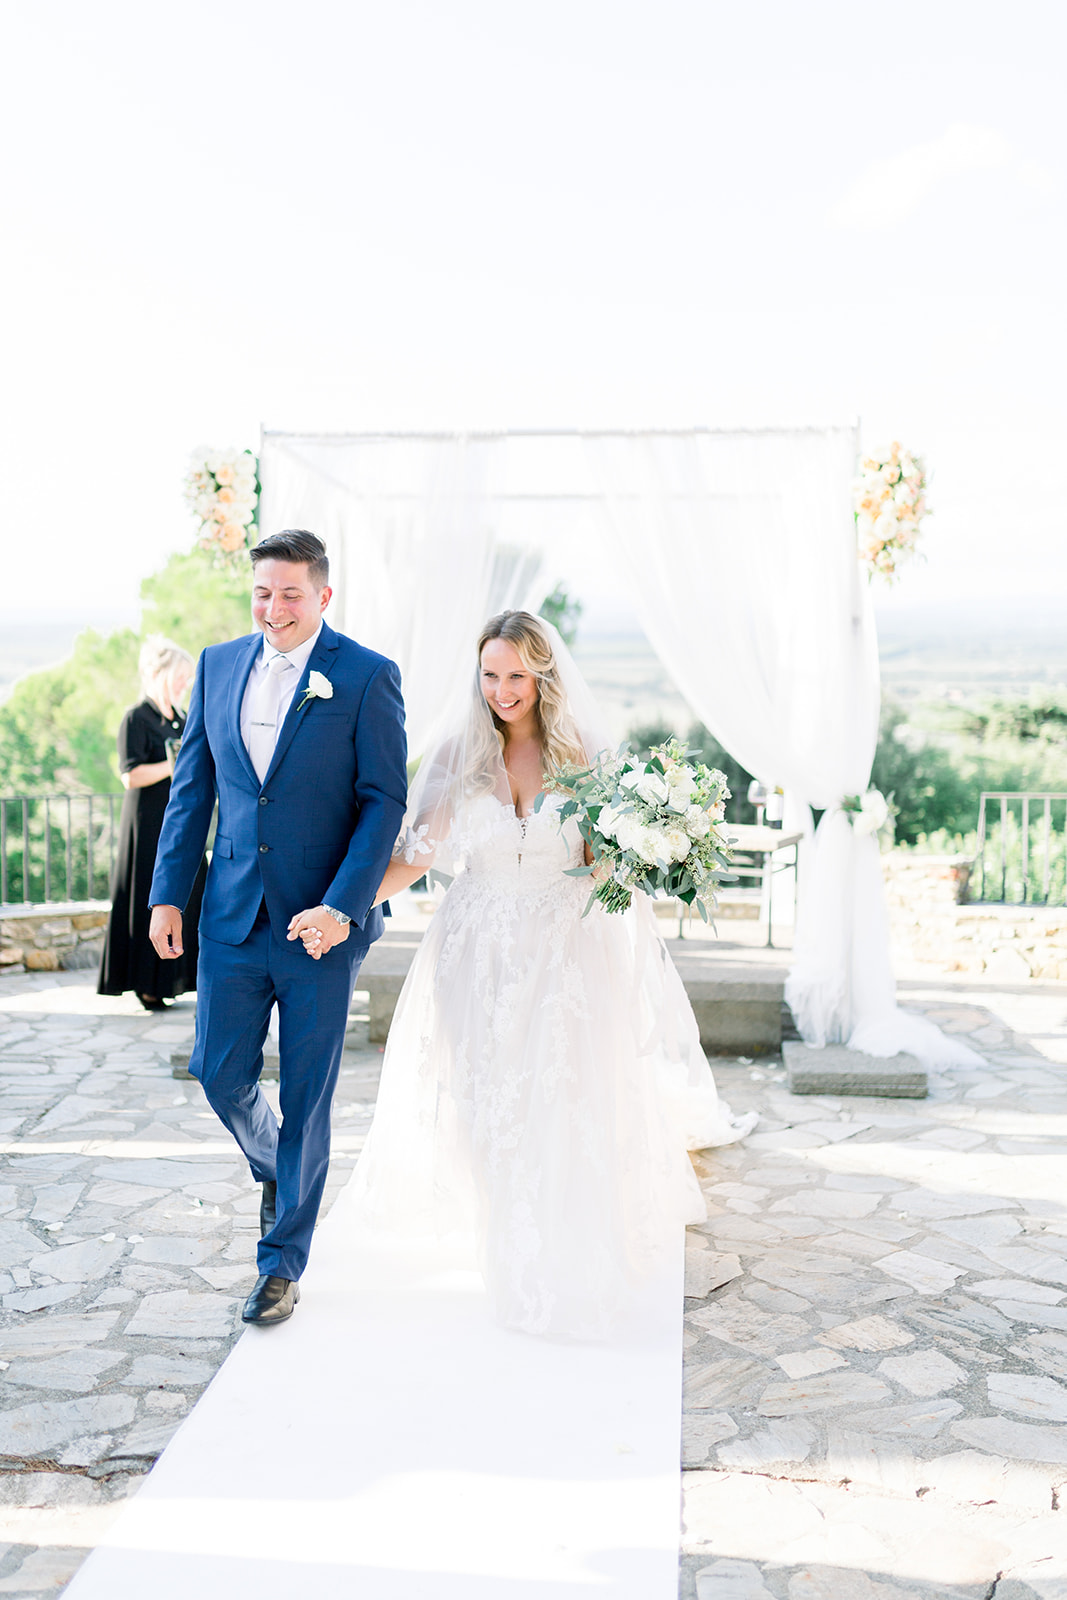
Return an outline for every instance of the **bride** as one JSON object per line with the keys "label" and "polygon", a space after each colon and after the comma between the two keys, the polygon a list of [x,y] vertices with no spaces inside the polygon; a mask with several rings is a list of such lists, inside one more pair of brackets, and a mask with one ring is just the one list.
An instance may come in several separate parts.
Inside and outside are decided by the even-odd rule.
{"label": "bride", "polygon": [[405,831],[378,894],[381,902],[430,870],[453,878],[419,948],[398,1002],[385,1056],[375,1118],[350,1191],[360,1220],[379,1229],[416,1233],[473,1232],[496,1317],[507,1327],[554,1337],[599,1338],[611,1332],[686,1223],[703,1219],[705,1208],[686,1150],[732,1142],[746,1135],[756,1118],[735,1119],[718,1099],[690,1006],[644,895],[624,914],[607,915],[598,904],[584,917],[590,880],[565,874],[583,862],[586,848],[572,819],[562,825],[551,790],[534,810],[546,781],[567,762],[584,766],[605,745],[585,683],[555,628],[524,611],[493,617],[479,637],[473,683],[438,749],[424,761],[412,787]]}

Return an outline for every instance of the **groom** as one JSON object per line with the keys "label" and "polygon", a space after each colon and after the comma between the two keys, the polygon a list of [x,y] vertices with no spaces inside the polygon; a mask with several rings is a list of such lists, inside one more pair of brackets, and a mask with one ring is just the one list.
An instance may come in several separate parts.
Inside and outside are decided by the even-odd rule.
{"label": "groom", "polygon": [[[190,1067],[218,1116],[234,1135],[262,1187],[258,1281],[242,1312],[246,1323],[283,1322],[293,1311],[328,1170],[331,1107],[355,977],[369,946],[383,931],[382,910],[372,909],[407,804],[404,717],[398,669],[393,663],[332,630],[321,618],[331,596],[326,548],[316,535],[297,529],[266,538],[252,549],[254,634],[203,650],[157,853],[151,892],[153,945],[165,960],[182,954],[182,916],[205,845],[216,797],[218,821],[201,914],[195,1042]],[[279,1012],[281,1128],[259,1085],[268,1021],[275,1001]]]}

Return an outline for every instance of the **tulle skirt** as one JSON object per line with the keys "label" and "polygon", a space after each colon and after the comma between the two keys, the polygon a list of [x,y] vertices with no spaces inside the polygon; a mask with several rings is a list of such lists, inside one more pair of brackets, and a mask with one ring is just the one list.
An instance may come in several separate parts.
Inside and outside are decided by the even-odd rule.
{"label": "tulle skirt", "polygon": [[400,996],[389,1037],[374,1122],[347,1196],[355,1225],[379,1235],[472,1234],[497,1318],[506,1326],[556,1337],[601,1338],[612,1332],[685,1223],[702,1220],[706,1209],[686,1150],[732,1142],[746,1134],[755,1118],[734,1119],[718,1098],[691,1008],[646,901],[640,897],[628,913],[608,915],[597,905],[583,918],[589,883],[559,875],[550,883],[525,887],[519,872],[507,883],[497,874],[469,871],[459,874],[431,921]]}

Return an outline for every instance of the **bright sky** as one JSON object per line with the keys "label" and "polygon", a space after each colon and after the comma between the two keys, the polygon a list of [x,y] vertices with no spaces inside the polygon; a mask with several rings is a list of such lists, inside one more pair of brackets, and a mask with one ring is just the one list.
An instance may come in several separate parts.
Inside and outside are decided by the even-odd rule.
{"label": "bright sky", "polygon": [[537,0],[301,0],[185,0],[181,6],[53,0],[8,9],[3,70],[4,542],[9,589],[25,616],[51,608],[93,616],[133,608],[140,579],[194,533],[179,494],[189,449],[201,442],[256,446],[260,424],[297,430],[436,426],[671,425],[863,420],[865,444],[896,436],[925,454],[934,473],[927,563],[898,586],[894,603],[1067,592],[1063,464],[1067,343],[1063,297],[1066,160],[1062,79],[1067,13],[1057,0],[899,0],[893,7],[856,0]]}

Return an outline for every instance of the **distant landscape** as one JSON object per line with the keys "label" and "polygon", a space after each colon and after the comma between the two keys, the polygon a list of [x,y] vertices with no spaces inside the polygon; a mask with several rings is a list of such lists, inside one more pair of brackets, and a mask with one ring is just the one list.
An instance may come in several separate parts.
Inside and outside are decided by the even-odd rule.
{"label": "distant landscape", "polygon": [[[75,639],[87,624],[74,618],[65,617],[55,621],[13,622],[0,634],[0,703],[8,697],[16,681],[31,672],[59,663],[70,655]],[[105,635],[117,626],[137,626],[136,614],[121,618],[106,615],[94,617],[89,625]]]}
{"label": "distant landscape", "polygon": [[987,601],[950,609],[916,608],[884,611],[878,618],[879,646],[884,690],[901,701],[945,697],[970,705],[991,698],[1024,698],[1032,688],[1067,685],[1067,598],[1043,598],[1027,601],[1010,598],[997,606]]}
{"label": "distant landscape", "polygon": [[[999,607],[984,603],[950,609],[917,608],[888,609],[878,617],[883,690],[906,704],[937,698],[972,705],[991,698],[1024,698],[1033,686],[1067,686],[1067,602],[1011,600]],[[612,628],[579,626],[575,655],[603,704],[614,735],[621,738],[632,725],[661,719],[684,727],[691,717],[682,695],[643,634],[630,623]],[[0,640],[0,701],[6,698],[17,677],[64,659],[81,627],[73,620],[10,625]],[[93,623],[103,633],[116,624],[114,618],[100,618]]]}
{"label": "distant landscape", "polygon": [[[940,611],[922,608],[886,612],[877,619],[883,694],[913,708],[924,701],[943,700],[970,707],[992,699],[1024,699],[1032,688],[1067,687],[1067,602],[1008,602],[998,610],[986,604]],[[611,722],[613,734],[620,739],[631,726],[661,719],[684,728],[692,717],[679,690],[641,632],[596,632],[579,629],[574,653]]]}

